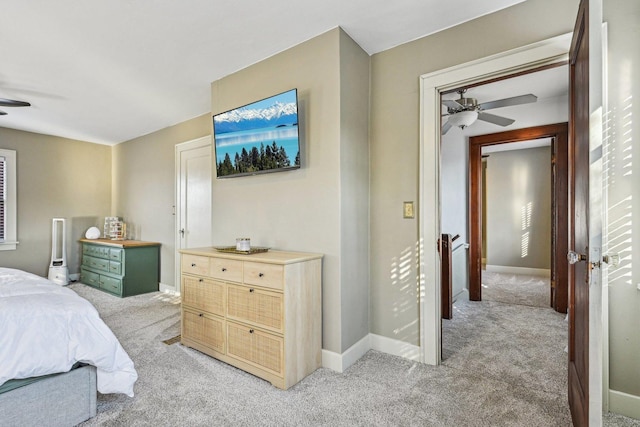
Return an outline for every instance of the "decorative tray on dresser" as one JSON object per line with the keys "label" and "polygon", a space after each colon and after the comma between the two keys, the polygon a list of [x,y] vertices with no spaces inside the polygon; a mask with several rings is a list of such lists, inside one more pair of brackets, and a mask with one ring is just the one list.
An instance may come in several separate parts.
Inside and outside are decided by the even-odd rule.
{"label": "decorative tray on dresser", "polygon": [[248,255],[222,252],[213,247],[181,250],[181,279],[182,313],[181,343],[264,379],[281,389],[287,389],[321,366],[322,315],[321,298],[321,272],[322,254],[270,251]]}

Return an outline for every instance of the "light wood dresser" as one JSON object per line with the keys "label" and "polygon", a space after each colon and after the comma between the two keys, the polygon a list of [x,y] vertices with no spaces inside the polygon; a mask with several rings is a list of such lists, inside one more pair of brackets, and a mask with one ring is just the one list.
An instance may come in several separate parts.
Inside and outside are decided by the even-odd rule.
{"label": "light wood dresser", "polygon": [[281,389],[287,389],[321,366],[322,313],[321,300],[321,254],[272,251],[248,255],[219,252],[213,248],[181,249],[181,280],[182,312],[181,343],[264,379]]}

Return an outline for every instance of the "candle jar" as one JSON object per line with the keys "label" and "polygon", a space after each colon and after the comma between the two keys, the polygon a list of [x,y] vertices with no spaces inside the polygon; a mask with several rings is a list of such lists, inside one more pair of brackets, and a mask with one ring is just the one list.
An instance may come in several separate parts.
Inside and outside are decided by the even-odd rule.
{"label": "candle jar", "polygon": [[236,250],[239,251],[250,251],[250,238],[237,238],[236,241]]}

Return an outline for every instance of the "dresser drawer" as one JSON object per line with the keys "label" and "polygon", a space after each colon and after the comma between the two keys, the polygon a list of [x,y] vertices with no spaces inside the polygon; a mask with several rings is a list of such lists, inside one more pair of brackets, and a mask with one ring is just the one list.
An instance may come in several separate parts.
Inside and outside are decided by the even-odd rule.
{"label": "dresser drawer", "polygon": [[248,262],[244,262],[244,283],[276,289],[282,290],[284,286],[284,267],[280,265],[262,263]]}
{"label": "dresser drawer", "polygon": [[108,258],[109,256],[109,248],[104,247],[100,246],[92,245],[85,244],[84,246],[83,244],[83,254],[86,255],[103,258]]}
{"label": "dresser drawer", "polygon": [[121,262],[114,261],[110,261],[109,264],[109,272],[113,274],[119,275],[123,275],[122,264]]}
{"label": "dresser drawer", "polygon": [[88,267],[100,271],[109,272],[109,260],[101,258],[98,258],[94,256],[83,256],[83,264]]}
{"label": "dresser drawer", "polygon": [[225,284],[214,280],[185,275],[182,275],[182,303],[190,307],[218,315],[224,316],[225,312]]}
{"label": "dresser drawer", "polygon": [[81,268],[81,276],[80,281],[84,284],[95,287],[99,287],[100,285],[99,278],[100,278],[99,274],[90,271],[85,269],[86,268]]}
{"label": "dresser drawer", "polygon": [[225,353],[225,322],[223,319],[183,307],[182,314],[182,336],[187,337],[220,353]]}
{"label": "dresser drawer", "polygon": [[214,278],[224,280],[235,282],[242,282],[242,261],[232,260],[221,258],[211,258],[209,275]]}
{"label": "dresser drawer", "polygon": [[279,333],[283,333],[283,322],[284,298],[283,294],[279,293],[262,290],[246,286],[237,286],[229,284],[227,287],[227,318],[236,320],[253,324],[260,327]]}
{"label": "dresser drawer", "polygon": [[238,359],[282,377],[284,373],[284,342],[283,338],[252,328],[232,322],[227,322],[227,354]]}
{"label": "dresser drawer", "polygon": [[121,279],[112,278],[104,275],[100,275],[100,288],[109,292],[114,293],[120,295],[122,291],[122,283]]}
{"label": "dresser drawer", "polygon": [[84,254],[82,258],[82,266],[90,267],[91,257],[85,254]]}
{"label": "dresser drawer", "polygon": [[110,248],[109,253],[109,258],[112,260],[118,261],[122,261],[123,257],[123,251],[122,249],[114,248]]}
{"label": "dresser drawer", "polygon": [[192,255],[183,253],[181,263],[182,272],[185,273],[195,274],[205,276],[209,274],[209,257]]}

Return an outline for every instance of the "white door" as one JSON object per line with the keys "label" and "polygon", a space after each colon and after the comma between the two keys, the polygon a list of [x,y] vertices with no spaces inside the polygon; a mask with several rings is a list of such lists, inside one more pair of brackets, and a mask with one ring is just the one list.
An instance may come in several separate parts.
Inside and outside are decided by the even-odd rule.
{"label": "white door", "polygon": [[211,246],[211,190],[212,170],[211,137],[207,136],[199,139],[176,145],[176,262],[175,269],[176,273],[175,288],[176,292],[180,292],[180,258],[179,249]]}

